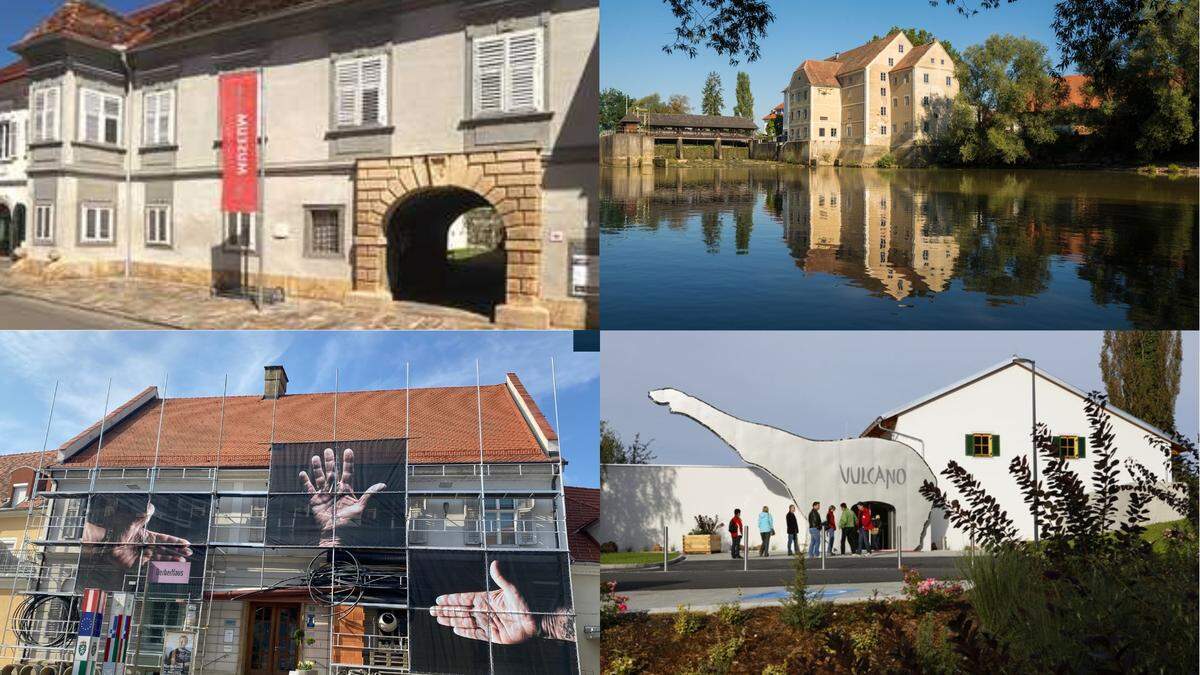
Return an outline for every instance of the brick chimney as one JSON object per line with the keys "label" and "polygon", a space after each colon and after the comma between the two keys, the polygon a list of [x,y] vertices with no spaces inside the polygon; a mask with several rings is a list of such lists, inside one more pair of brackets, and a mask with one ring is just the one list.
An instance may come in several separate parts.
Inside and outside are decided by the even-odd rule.
{"label": "brick chimney", "polygon": [[263,399],[276,399],[286,395],[288,379],[284,367],[279,365],[265,366]]}

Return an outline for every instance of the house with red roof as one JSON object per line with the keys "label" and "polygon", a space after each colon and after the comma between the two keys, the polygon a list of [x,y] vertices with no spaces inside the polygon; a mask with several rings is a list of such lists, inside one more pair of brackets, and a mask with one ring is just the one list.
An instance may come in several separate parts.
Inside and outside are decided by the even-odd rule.
{"label": "house with red roof", "polygon": [[26,169],[25,135],[28,119],[28,88],[27,65],[19,60],[0,68],[0,258],[9,257],[24,238],[24,232],[28,211],[28,195]]}
{"label": "house with red roof", "polygon": [[[85,589],[104,590],[109,613],[132,607],[135,623],[125,664],[160,669],[165,643],[187,634],[194,658],[213,673],[288,672],[297,661],[294,642],[264,638],[305,629],[314,641],[302,651],[324,673],[480,672],[581,672],[576,634],[598,624],[597,544],[586,530],[599,519],[599,492],[565,487],[557,432],[517,374],[474,386],[321,392],[289,392],[287,371],[280,365],[264,370],[262,395],[171,397],[153,385],[121,403],[33,464],[21,480],[37,502],[13,556],[29,562],[19,594],[28,599],[13,618],[31,626],[8,651],[27,661],[69,661],[76,639],[40,619],[72,615]],[[452,623],[461,602],[475,608],[479,624]],[[488,641],[488,630],[507,630],[504,645]],[[574,598],[583,597],[588,616],[577,617]]]}
{"label": "house with red roof", "polygon": [[822,59],[807,59],[797,67],[784,91],[784,127],[787,141],[799,143],[801,160],[822,163],[872,163],[884,154],[906,148],[949,124],[950,109],[959,89],[953,60],[938,41],[915,46],[901,30],[888,35]]}
{"label": "house with red roof", "polygon": [[[207,286],[223,294],[246,295],[263,286],[273,298],[294,296],[384,304],[407,299],[469,309],[511,328],[585,328],[598,291],[587,279],[595,256],[588,214],[598,149],[586,94],[598,90],[598,0],[494,2],[439,0],[398,4],[392,0],[160,0],[134,12],[117,12],[97,0],[66,0],[11,47],[28,67],[28,219],[15,272],[42,278],[120,276]],[[487,255],[454,256],[447,231],[469,212],[488,215]],[[235,75],[246,85],[234,110]]]}

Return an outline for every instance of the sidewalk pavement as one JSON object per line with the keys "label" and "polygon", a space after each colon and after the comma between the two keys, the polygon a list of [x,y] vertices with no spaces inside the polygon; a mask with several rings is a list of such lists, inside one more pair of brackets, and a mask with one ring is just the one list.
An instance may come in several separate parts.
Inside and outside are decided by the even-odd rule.
{"label": "sidewalk pavement", "polygon": [[[208,288],[148,279],[100,278],[45,281],[39,278],[13,274],[7,268],[0,268],[0,292],[49,302],[64,306],[157,325],[165,328],[200,329],[489,329],[494,327],[487,317],[467,311],[408,301],[359,304],[292,298],[281,304],[265,306],[260,313],[248,300],[213,297]],[[0,316],[0,329],[6,328]]]}
{"label": "sidewalk pavement", "polygon": [[[955,556],[961,556],[964,551],[945,550],[923,551],[910,551],[906,550],[901,553],[903,559]],[[708,561],[728,561],[733,559],[731,554],[727,549],[718,553],[706,554],[690,554],[687,558],[688,562],[700,563]],[[789,560],[786,550],[777,551],[772,549],[770,557],[759,557],[757,550],[752,548],[749,553],[750,567],[754,566],[755,561],[779,559]],[[886,549],[871,552],[867,557],[890,557],[894,559],[897,554],[896,549]],[[848,552],[844,555],[837,554],[826,559],[849,558],[860,558]],[[803,551],[807,552],[807,547],[804,547]],[[811,561],[819,559],[808,558]]]}
{"label": "sidewalk pavement", "polygon": [[[761,587],[753,588],[690,589],[673,591],[633,591],[621,594],[628,596],[627,605],[630,612],[666,613],[675,612],[680,604],[689,605],[692,610],[704,612],[716,611],[721,604],[736,602],[743,608],[777,606],[788,595],[786,587]],[[870,599],[877,593],[879,598],[902,598],[903,581],[886,581],[879,582],[808,585],[809,597],[840,603],[861,602]]]}

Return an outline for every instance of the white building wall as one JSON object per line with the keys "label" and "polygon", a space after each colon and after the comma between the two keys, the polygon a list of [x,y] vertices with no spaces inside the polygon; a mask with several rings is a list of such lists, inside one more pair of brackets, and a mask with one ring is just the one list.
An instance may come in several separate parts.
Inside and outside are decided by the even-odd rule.
{"label": "white building wall", "polygon": [[[962,498],[940,474],[950,460],[956,461],[983,483],[1017,525],[1020,538],[1033,538],[1033,518],[1007,468],[1013,456],[1031,453],[1031,378],[1029,369],[1016,365],[1011,365],[985,378],[899,416],[895,431],[923,440],[925,458],[935,473],[939,474],[939,484],[955,498]],[[1036,391],[1038,421],[1047,424],[1053,435],[1088,435],[1091,431],[1084,411],[1084,399],[1051,380],[1039,377]],[[1164,478],[1168,475],[1160,452],[1146,442],[1147,431],[1114,414],[1110,416],[1119,460],[1134,458]],[[998,434],[1001,438],[1001,456],[993,458],[965,457],[965,435],[972,433]],[[935,513],[931,530],[934,542],[941,546],[942,537],[949,549],[962,549],[970,543],[966,533],[951,528],[939,514]],[[1088,443],[1084,459],[1072,460],[1072,466],[1090,489],[1096,449]],[[1127,482],[1128,474],[1122,469],[1119,478]]]}
{"label": "white building wall", "polygon": [[599,563],[574,562],[571,566],[571,577],[573,591],[577,642],[580,666],[580,675],[600,675],[600,636],[590,637],[584,632],[587,626],[600,627],[600,567]]}

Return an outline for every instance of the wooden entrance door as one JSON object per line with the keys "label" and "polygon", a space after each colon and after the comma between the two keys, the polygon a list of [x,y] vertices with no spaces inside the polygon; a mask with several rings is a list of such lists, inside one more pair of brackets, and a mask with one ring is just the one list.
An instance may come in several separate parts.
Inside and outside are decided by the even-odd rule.
{"label": "wooden entrance door", "polygon": [[297,604],[263,604],[253,603],[250,608],[249,634],[247,660],[247,672],[251,675],[285,675],[295,668],[297,660],[296,645],[291,635],[300,627],[300,618],[301,607]]}

